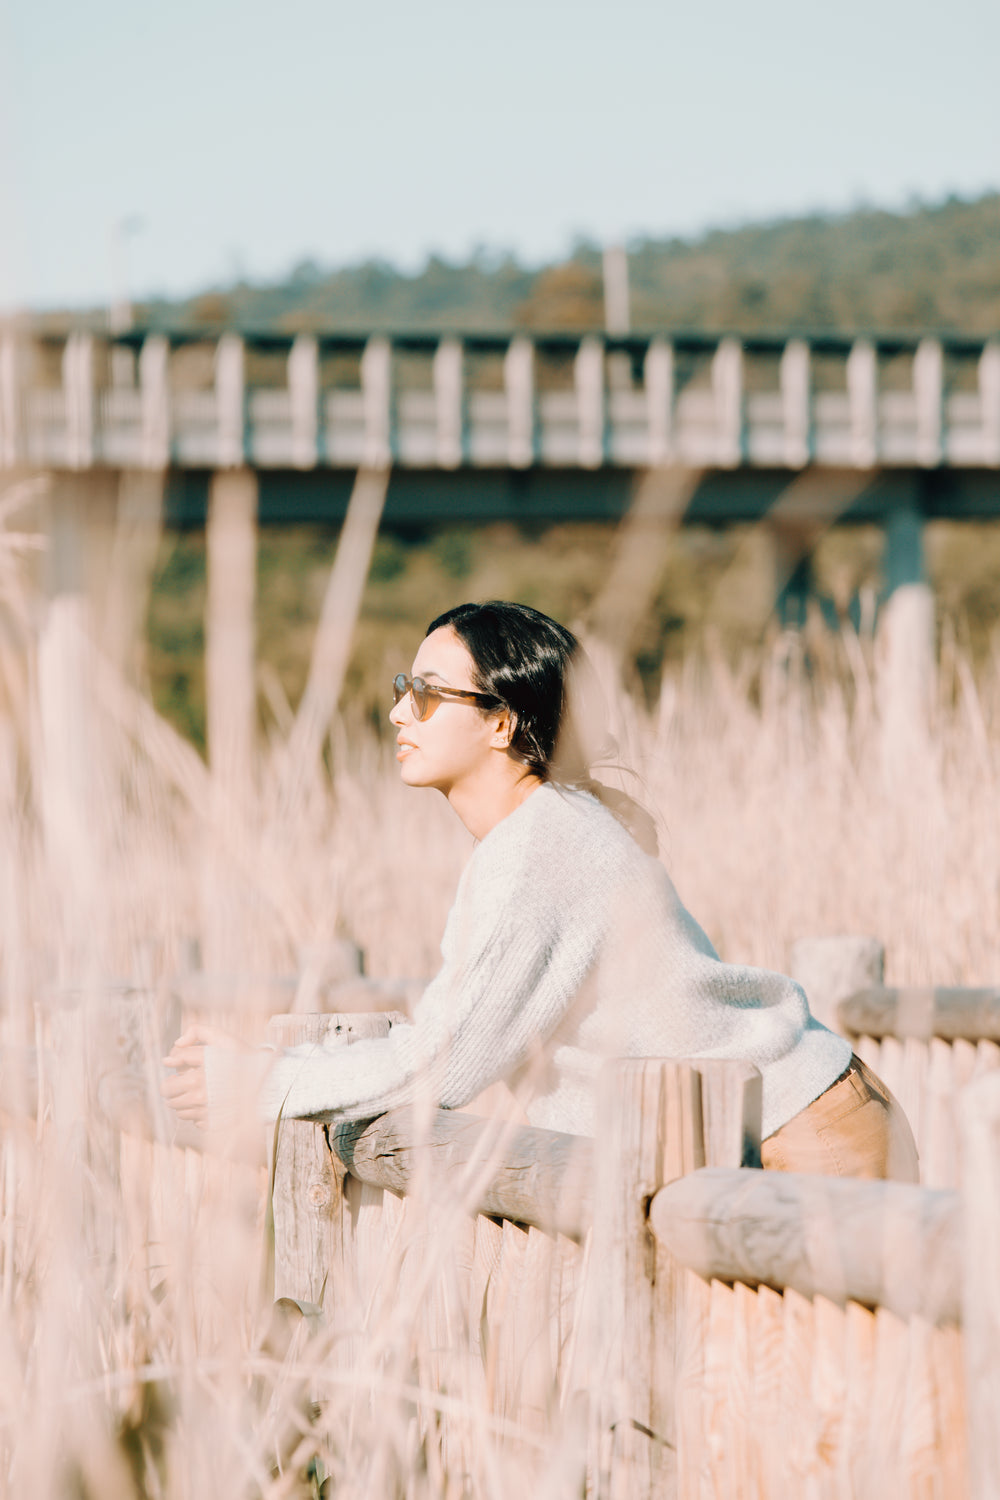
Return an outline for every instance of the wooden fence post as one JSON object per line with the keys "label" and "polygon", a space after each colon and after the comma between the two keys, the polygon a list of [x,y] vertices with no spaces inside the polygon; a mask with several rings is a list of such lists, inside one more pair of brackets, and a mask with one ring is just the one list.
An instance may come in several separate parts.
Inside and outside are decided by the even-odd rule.
{"label": "wooden fence post", "polygon": [[993,1072],[967,1087],[961,1096],[962,1184],[964,1273],[963,1322],[967,1401],[969,1500],[993,1500],[1000,1492],[1000,1426],[996,1420],[1000,1395],[1000,1138],[1000,1075]]}
{"label": "wooden fence post", "polygon": [[598,1397],[590,1478],[592,1493],[615,1500],[672,1497],[678,1493],[678,1457],[682,1435],[677,1417],[679,1382],[699,1345],[697,1331],[685,1326],[688,1310],[701,1331],[708,1312],[700,1287],[689,1310],[689,1275],[656,1240],[648,1223],[649,1204],[659,1187],[707,1163],[734,1165],[759,1163],[760,1081],[756,1071],[741,1063],[708,1063],[629,1059],[612,1063],[604,1074],[598,1129],[596,1206],[591,1254],[587,1339],[592,1367],[604,1383]]}
{"label": "wooden fence post", "polygon": [[[673,1262],[677,1289],[674,1382],[678,1500],[701,1500],[708,1474],[722,1483],[715,1492],[736,1495],[744,1477],[737,1472],[742,1456],[719,1441],[719,1411],[748,1398],[745,1384],[730,1388],[731,1335],[740,1323],[749,1339],[749,1307],[731,1288],[705,1279]],[[703,1155],[706,1167],[759,1167],[762,1095],[759,1070],[744,1062],[711,1060],[694,1062],[701,1081]]]}
{"label": "wooden fence post", "polygon": [[883,985],[885,952],[884,945],[875,937],[846,935],[801,938],[792,945],[788,972],[805,990],[811,1012],[822,1024],[843,1035],[843,1028],[838,1012],[840,1002],[863,990],[879,989]]}
{"label": "wooden fence post", "polygon": [[[283,1119],[274,1131],[274,1156],[272,1164],[272,1205],[274,1244],[274,1297],[286,1297],[317,1306],[330,1305],[334,1289],[331,1285],[343,1253],[346,1171],[330,1150],[324,1126],[306,1120]],[[332,1031],[347,1045],[358,1039],[387,1036],[390,1029],[390,1014],[377,1012],[354,1015],[322,1014],[290,1014],[271,1017],[267,1033],[268,1044],[279,1047],[322,1042]]]}

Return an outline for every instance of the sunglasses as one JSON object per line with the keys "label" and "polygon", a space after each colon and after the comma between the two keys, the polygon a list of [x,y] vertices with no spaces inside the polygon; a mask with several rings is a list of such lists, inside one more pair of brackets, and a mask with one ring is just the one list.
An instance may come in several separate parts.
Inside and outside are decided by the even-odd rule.
{"label": "sunglasses", "polygon": [[393,680],[393,702],[395,707],[406,694],[410,694],[414,719],[419,722],[425,719],[432,701],[438,699],[459,699],[477,703],[483,706],[496,706],[499,701],[496,697],[469,691],[431,685],[419,676],[411,678],[400,672]]}

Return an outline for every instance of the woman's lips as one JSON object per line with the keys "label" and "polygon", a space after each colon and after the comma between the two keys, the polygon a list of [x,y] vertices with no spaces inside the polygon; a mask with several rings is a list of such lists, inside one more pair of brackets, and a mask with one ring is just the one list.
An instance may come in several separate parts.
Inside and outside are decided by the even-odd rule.
{"label": "woman's lips", "polygon": [[398,741],[398,747],[396,753],[397,760],[403,760],[410,752],[416,748],[412,743],[403,741]]}

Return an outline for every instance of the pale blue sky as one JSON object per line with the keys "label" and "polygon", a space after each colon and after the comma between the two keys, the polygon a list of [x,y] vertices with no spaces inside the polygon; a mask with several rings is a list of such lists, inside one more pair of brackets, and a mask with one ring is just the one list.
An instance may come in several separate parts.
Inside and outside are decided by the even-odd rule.
{"label": "pale blue sky", "polygon": [[0,303],[105,302],[111,290],[110,226],[130,216],[142,221],[128,239],[128,282],[132,294],[185,291],[243,273],[253,279],[277,277],[306,255],[332,266],[374,254],[414,268],[430,250],[462,257],[477,243],[512,249],[529,262],[561,252],[578,232],[605,241],[646,233],[659,236],[815,208],[846,209],[862,200],[897,207],[913,195],[971,194],[1000,185],[1000,4],[995,0],[846,0],[820,5],[804,0],[617,0],[613,5],[589,0],[390,0],[349,5],[340,0],[179,0],[153,5],[120,0],[0,0]]}

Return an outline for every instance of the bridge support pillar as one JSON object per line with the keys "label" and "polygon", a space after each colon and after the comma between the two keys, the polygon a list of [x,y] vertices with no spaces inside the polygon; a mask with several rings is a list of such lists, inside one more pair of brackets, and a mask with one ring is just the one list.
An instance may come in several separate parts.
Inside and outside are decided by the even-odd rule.
{"label": "bridge support pillar", "polygon": [[206,523],[207,591],[205,633],[206,718],[208,758],[215,791],[214,825],[209,830],[203,865],[203,935],[206,967],[227,971],[239,969],[240,893],[223,854],[228,828],[235,834],[246,828],[251,816],[255,774],[256,707],[254,608],[255,601],[258,482],[256,473],[246,468],[213,473],[210,485]]}
{"label": "bridge support pillar", "polygon": [[935,623],[933,594],[926,578],[923,538],[923,517],[917,477],[911,493],[892,507],[886,520],[883,571],[886,600],[882,611],[878,635],[881,707],[887,732],[905,737],[926,727],[933,681],[935,658]]}
{"label": "bridge support pillar", "polygon": [[206,613],[206,712],[208,753],[211,770],[231,799],[242,800],[252,787],[256,720],[254,605],[255,599],[258,480],[252,469],[215,472],[211,480],[206,527],[207,604]]}
{"label": "bridge support pillar", "polygon": [[105,904],[102,899],[104,823],[100,759],[102,719],[97,700],[95,663],[96,603],[107,587],[118,479],[112,471],[84,470],[53,474],[46,501],[45,613],[38,640],[38,746],[34,759],[38,769],[43,831],[49,866],[56,883],[52,940],[57,982],[78,984],[100,971],[108,958],[102,938]]}

